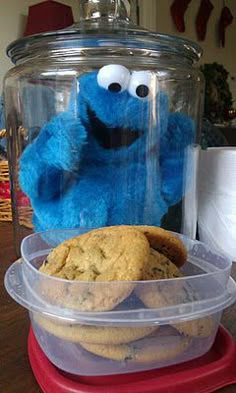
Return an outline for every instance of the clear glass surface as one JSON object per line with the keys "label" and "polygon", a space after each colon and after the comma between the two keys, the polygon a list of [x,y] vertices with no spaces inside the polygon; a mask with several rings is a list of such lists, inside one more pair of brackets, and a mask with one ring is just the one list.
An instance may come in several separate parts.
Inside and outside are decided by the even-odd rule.
{"label": "clear glass surface", "polygon": [[129,2],[115,1],[101,1],[81,2],[83,11],[80,23],[64,30],[28,37],[10,44],[8,54],[16,65],[6,74],[4,90],[13,211],[16,245],[19,250],[19,242],[28,232],[52,229],[91,227],[122,224],[136,224],[159,225],[167,229],[183,233],[194,238],[196,233],[196,217],[197,205],[196,188],[199,134],[202,109],[204,84],[202,76],[195,65],[201,54],[200,48],[190,41],[148,32],[133,25],[129,20]]}

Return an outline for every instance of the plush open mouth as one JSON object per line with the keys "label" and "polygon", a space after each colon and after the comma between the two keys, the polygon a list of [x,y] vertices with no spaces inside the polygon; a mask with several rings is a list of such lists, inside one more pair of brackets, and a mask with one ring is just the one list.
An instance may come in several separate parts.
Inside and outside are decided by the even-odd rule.
{"label": "plush open mouth", "polygon": [[118,149],[125,146],[129,146],[137,140],[142,134],[142,132],[119,127],[111,128],[107,127],[102,121],[98,119],[95,112],[88,108],[87,111],[89,119],[90,125],[90,131],[91,133],[99,144],[101,146],[105,149]]}

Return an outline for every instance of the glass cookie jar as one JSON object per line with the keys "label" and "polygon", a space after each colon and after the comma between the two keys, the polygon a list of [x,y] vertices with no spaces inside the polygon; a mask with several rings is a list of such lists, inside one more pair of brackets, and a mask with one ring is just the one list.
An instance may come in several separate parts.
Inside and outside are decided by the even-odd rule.
{"label": "glass cookie jar", "polygon": [[193,42],[171,36],[153,33],[140,28],[130,22],[130,2],[126,0],[80,0],[80,22],[67,29],[32,36],[18,40],[9,45],[7,52],[15,66],[7,73],[4,83],[5,112],[16,246],[28,232],[52,229],[91,227],[124,224],[137,224],[158,225],[194,238],[196,230],[196,212],[197,208],[196,187],[199,133],[202,110],[204,83],[203,78],[196,65],[201,55],[201,48]]}

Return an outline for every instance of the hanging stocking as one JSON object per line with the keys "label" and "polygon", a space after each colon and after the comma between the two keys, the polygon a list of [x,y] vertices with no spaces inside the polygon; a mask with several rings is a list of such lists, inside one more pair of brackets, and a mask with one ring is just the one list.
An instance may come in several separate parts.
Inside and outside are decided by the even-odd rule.
{"label": "hanging stocking", "polygon": [[214,7],[213,6],[210,0],[201,0],[201,3],[198,12],[196,20],[196,26],[197,36],[199,41],[203,41],[205,39],[207,28],[207,24],[210,17],[212,11]]}
{"label": "hanging stocking", "polygon": [[223,48],[225,45],[225,31],[228,26],[233,22],[233,16],[229,8],[225,6],[222,10],[219,23],[219,34],[220,42]]}
{"label": "hanging stocking", "polygon": [[171,14],[174,22],[178,31],[180,32],[184,32],[185,30],[185,28],[184,15],[186,11],[191,0],[174,0],[174,1],[171,6]]}

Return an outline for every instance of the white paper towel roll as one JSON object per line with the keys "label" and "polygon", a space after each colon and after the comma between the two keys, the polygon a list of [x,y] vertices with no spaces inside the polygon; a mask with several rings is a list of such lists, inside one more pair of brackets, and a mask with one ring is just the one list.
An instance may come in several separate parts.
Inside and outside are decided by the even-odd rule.
{"label": "white paper towel roll", "polygon": [[198,220],[199,236],[200,240],[216,248],[222,252],[230,256],[232,260],[236,261],[236,148],[232,147],[224,147],[220,148],[210,148],[205,151],[201,151],[199,163],[199,191]]}
{"label": "white paper towel roll", "polygon": [[217,188],[217,190],[224,192],[227,194],[236,195],[236,147],[221,147],[223,148],[215,147],[217,148],[212,147],[204,151],[202,150],[200,154],[199,179],[199,187],[204,189],[207,188],[209,192],[215,192]]}

